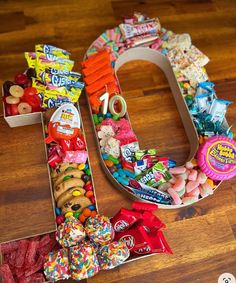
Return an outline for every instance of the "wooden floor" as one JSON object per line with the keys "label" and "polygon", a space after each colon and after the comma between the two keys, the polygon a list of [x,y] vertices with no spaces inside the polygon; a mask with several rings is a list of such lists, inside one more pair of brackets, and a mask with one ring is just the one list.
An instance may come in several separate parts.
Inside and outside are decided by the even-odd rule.
{"label": "wooden floor", "polygon": [[[0,83],[8,79],[12,79],[15,73],[23,71],[27,66],[22,52],[34,50],[35,43],[49,43],[71,51],[73,58],[76,62],[75,70],[80,71],[80,63],[87,48],[102,32],[119,24],[122,16],[135,11],[145,12],[151,17],[159,16],[163,26],[177,33],[191,33],[193,43],[210,57],[211,61],[207,66],[209,77],[215,82],[218,96],[235,102],[228,110],[227,117],[229,124],[234,124],[233,130],[236,134],[236,2],[232,0],[199,0],[189,1],[185,0],[169,1],[102,0],[46,1],[6,1],[0,1]],[[175,255],[157,255],[126,264],[114,270],[100,273],[92,279],[88,279],[89,283],[126,283],[151,283],[155,282],[170,283],[216,283],[219,275],[225,272],[233,273],[236,278],[236,179],[223,183],[214,195],[192,206],[176,210],[159,210],[158,215],[168,224],[165,233]],[[16,232],[27,233],[42,229],[51,229],[53,225],[50,197],[46,176],[40,125],[11,130],[6,127],[1,110],[0,125],[1,129],[0,140],[0,166],[2,174],[0,180],[0,229],[1,239],[14,238]],[[167,155],[177,160],[180,165],[188,155],[189,145],[173,99],[165,77],[154,65],[144,62],[132,62],[122,67],[118,74],[123,92],[128,104],[128,108],[133,127],[137,134],[142,148],[156,147],[161,155]],[[87,138],[99,209],[101,213],[112,216],[122,207],[130,207],[131,201],[127,199],[108,182],[100,167],[90,120],[85,99],[82,95],[80,102]],[[40,209],[35,210],[35,202]],[[30,221],[24,220],[29,217]]]}

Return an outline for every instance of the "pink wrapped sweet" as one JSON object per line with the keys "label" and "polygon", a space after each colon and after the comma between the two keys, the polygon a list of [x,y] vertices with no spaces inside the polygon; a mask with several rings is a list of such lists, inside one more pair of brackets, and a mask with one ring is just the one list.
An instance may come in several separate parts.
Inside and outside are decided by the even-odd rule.
{"label": "pink wrapped sweet", "polygon": [[69,162],[67,163],[76,163],[80,164],[82,163],[86,163],[88,156],[87,151],[81,150],[79,151],[66,151],[64,156],[63,158],[63,162],[65,163]]}

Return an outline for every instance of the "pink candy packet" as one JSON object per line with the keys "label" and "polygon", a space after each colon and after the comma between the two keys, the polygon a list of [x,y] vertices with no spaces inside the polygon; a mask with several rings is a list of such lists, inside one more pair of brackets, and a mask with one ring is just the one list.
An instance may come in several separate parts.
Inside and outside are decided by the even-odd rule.
{"label": "pink candy packet", "polygon": [[63,158],[63,162],[76,163],[80,164],[82,163],[86,163],[88,156],[87,151],[82,150],[80,151],[66,151],[64,156]]}

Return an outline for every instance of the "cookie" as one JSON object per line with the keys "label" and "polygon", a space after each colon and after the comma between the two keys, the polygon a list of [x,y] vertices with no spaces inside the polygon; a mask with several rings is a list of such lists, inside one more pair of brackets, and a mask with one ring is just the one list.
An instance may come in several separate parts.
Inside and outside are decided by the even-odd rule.
{"label": "cookie", "polygon": [[61,206],[62,214],[66,214],[68,212],[81,212],[83,209],[92,204],[89,198],[88,198],[84,196],[79,196],[75,197],[71,197],[71,199],[64,203],[62,207]]}
{"label": "cookie", "polygon": [[70,167],[75,169],[79,166],[78,165],[77,163],[61,163],[56,167],[58,168],[56,168],[52,171],[51,176],[53,179],[57,177],[60,173],[64,172],[66,169]]}
{"label": "cookie", "polygon": [[82,195],[81,196],[85,194],[86,190],[82,189],[84,188],[78,187],[73,187],[75,188],[71,188],[66,191],[60,195],[57,201],[57,207],[61,208],[65,202],[66,202],[70,199],[71,199],[72,196],[78,196]]}
{"label": "cookie", "polygon": [[59,174],[56,179],[54,183],[54,187],[58,186],[61,182],[62,183],[64,178],[68,176],[68,177],[75,178],[81,178],[81,177],[84,173],[84,172],[77,169],[73,169],[71,170],[67,170]]}
{"label": "cookie", "polygon": [[84,182],[81,179],[77,178],[71,178],[65,181],[64,181],[60,184],[54,188],[54,196],[57,202],[58,197],[63,193],[69,189],[71,188],[78,187],[82,187],[84,186]]}

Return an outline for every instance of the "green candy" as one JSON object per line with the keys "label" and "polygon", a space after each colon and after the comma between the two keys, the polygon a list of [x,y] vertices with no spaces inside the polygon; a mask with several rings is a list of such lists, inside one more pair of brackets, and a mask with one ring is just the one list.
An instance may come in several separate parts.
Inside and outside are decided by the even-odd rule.
{"label": "green candy", "polygon": [[63,179],[63,181],[65,181],[71,178],[72,178],[72,177],[68,175],[69,176],[65,176]]}
{"label": "green candy", "polygon": [[99,124],[99,119],[97,115],[98,114],[93,114],[92,117],[93,115],[93,120],[96,126],[97,125]]}
{"label": "green candy", "polygon": [[87,175],[91,175],[91,173],[90,169],[86,169],[85,172]]}
{"label": "green candy", "polygon": [[115,164],[119,164],[120,163],[119,160],[111,155],[109,155],[108,160],[110,160]]}
{"label": "green candy", "polygon": [[119,120],[120,116],[119,118],[119,115],[114,115],[113,114],[112,119],[116,121]]}
{"label": "green candy", "polygon": [[77,212],[79,211],[73,213],[73,215],[74,217],[78,219],[81,213],[82,212]]}
{"label": "green candy", "polygon": [[99,117],[99,121],[100,123],[105,119],[103,117]]}
{"label": "green candy", "polygon": [[76,169],[75,168],[71,166],[69,167],[67,167],[65,171],[68,171]]}
{"label": "green candy", "polygon": [[183,88],[184,88],[184,83],[183,82],[179,82],[180,87]]}

